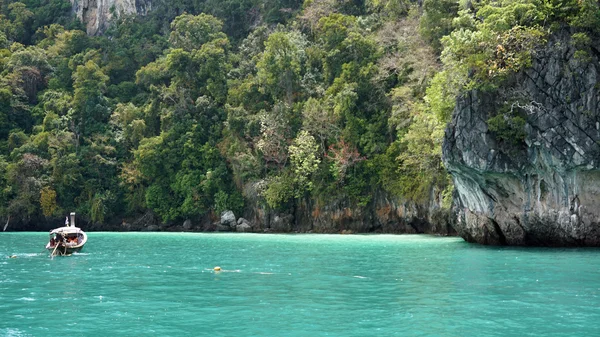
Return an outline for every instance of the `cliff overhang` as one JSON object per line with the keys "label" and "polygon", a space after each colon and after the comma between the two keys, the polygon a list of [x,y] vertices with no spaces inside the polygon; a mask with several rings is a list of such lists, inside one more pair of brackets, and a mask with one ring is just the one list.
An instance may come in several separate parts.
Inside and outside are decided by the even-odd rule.
{"label": "cliff overhang", "polygon": [[[567,31],[552,36],[544,49],[535,54],[531,67],[517,74],[494,92],[470,91],[458,98],[452,120],[447,128],[443,148],[443,160],[453,179],[456,191],[454,208],[459,217],[454,229],[467,241],[485,244],[557,246],[600,246],[600,123],[599,112],[600,84],[598,80],[599,54],[593,47],[584,59],[577,51]],[[499,134],[491,124],[491,120],[499,120],[509,127],[513,121],[524,120],[523,125],[518,126],[520,132]]]}

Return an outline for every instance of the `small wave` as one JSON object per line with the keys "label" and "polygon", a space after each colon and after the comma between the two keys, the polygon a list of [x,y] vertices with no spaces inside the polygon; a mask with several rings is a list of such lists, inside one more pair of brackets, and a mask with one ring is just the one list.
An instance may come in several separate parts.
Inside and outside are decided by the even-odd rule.
{"label": "small wave", "polygon": [[6,258],[23,258],[41,256],[46,254],[44,253],[18,253],[14,254],[11,254],[6,256]]}
{"label": "small wave", "polygon": [[[22,254],[23,256],[28,257],[41,256],[47,254],[45,253],[25,253],[27,254]],[[19,255],[18,253],[17,255]]]}
{"label": "small wave", "polygon": [[21,331],[18,329],[10,328],[6,328],[8,329],[0,329],[0,335],[10,337],[14,337],[27,336],[27,334],[26,333]]}
{"label": "small wave", "polygon": [[258,274],[265,275],[272,275],[275,273],[267,272],[258,272]]}
{"label": "small wave", "polygon": [[25,301],[35,301],[35,299],[30,297],[23,297],[16,300]]}
{"label": "small wave", "polygon": [[353,276],[354,278],[365,279],[368,277],[361,276],[355,275],[357,276]]}

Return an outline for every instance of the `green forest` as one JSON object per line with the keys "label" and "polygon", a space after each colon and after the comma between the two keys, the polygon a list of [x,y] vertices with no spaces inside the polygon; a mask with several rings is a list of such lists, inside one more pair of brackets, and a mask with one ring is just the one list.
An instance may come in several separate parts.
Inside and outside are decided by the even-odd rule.
{"label": "green forest", "polygon": [[[369,204],[376,189],[418,203],[426,203],[434,191],[443,196],[444,207],[451,207],[453,187],[441,161],[441,143],[458,95],[468,90],[495,90],[513,74],[529,66],[534,49],[542,47],[548,36],[559,31],[569,32],[578,43],[578,57],[598,52],[593,44],[600,34],[600,12],[597,0],[458,0],[264,0],[155,0],[147,16],[117,16],[99,36],[88,36],[82,23],[74,16],[69,0],[0,0],[0,217],[26,222],[60,218],[72,210],[93,223],[119,222],[150,210],[167,223],[218,215],[226,209],[241,214],[251,199],[273,209],[286,210],[305,197],[322,204],[345,197],[361,205]],[[505,115],[489,122],[497,137],[519,142],[524,126],[521,117]]]}

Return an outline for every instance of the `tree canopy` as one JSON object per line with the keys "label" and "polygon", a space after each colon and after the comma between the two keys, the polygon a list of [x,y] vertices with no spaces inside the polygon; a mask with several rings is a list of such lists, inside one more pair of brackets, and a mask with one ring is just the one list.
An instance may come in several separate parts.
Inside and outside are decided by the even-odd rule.
{"label": "tree canopy", "polygon": [[[0,3],[0,215],[26,220],[56,217],[74,209],[91,222],[109,222],[152,210],[166,222],[202,217],[229,209],[242,212],[250,195],[245,192],[249,183],[259,186],[259,201],[273,209],[290,210],[305,197],[323,203],[343,197],[367,205],[377,190],[418,202],[426,202],[434,190],[450,197],[452,187],[441,161],[441,140],[458,94],[468,89],[493,90],[509,76],[531,65],[531,54],[554,32],[567,29],[578,43],[581,58],[594,51],[592,43],[600,33],[600,12],[597,1],[585,0],[486,0],[474,2],[443,0],[408,1],[284,0],[197,0],[157,1],[147,16],[119,16],[102,36],[87,36],[67,0],[7,0]],[[519,138],[521,125],[517,115],[490,121],[492,130],[500,137]]]}

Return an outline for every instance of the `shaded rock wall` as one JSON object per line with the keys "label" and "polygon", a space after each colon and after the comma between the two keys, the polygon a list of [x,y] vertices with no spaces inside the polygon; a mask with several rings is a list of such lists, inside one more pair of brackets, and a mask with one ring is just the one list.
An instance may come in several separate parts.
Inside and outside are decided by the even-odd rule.
{"label": "shaded rock wall", "polygon": [[275,210],[270,210],[258,203],[247,208],[244,218],[248,219],[253,225],[254,231],[280,232],[346,233],[408,233],[412,234],[423,233],[445,235],[455,235],[456,233],[452,227],[453,218],[450,211],[441,209],[441,199],[438,193],[433,193],[430,202],[426,205],[418,205],[389,195],[382,191],[375,192],[371,202],[366,205],[359,205],[344,198],[332,201],[324,205],[318,203],[314,200],[306,199],[296,202],[291,213],[281,213]]}
{"label": "shaded rock wall", "polygon": [[[532,67],[521,73],[501,89],[493,93],[469,92],[459,99],[451,122],[447,128],[443,149],[443,159],[454,180],[456,192],[455,207],[458,217],[455,228],[466,241],[488,244],[572,246],[600,246],[600,120],[598,111],[600,95],[598,51],[593,48],[587,58],[577,57],[568,31],[553,36],[544,50],[534,56]],[[526,120],[524,141],[515,143],[500,138],[489,130],[488,119],[508,109],[518,113]]]}
{"label": "shaded rock wall", "polygon": [[[115,219],[107,223],[92,223],[79,216],[76,225],[87,231],[167,231],[171,232],[192,231],[221,231],[287,233],[376,233],[415,234],[422,233],[442,235],[457,235],[452,225],[455,219],[451,211],[442,209],[440,194],[434,192],[428,205],[419,205],[390,196],[382,191],[374,193],[372,202],[366,205],[358,205],[345,199],[340,199],[324,205],[317,204],[314,200],[306,199],[296,203],[288,213],[267,208],[259,197],[250,200],[243,214],[234,214],[230,211],[223,212],[220,216],[215,214],[208,214],[200,219],[187,219],[179,222],[163,223],[157,215],[149,210],[135,217],[127,219]],[[53,219],[33,219],[27,222],[15,222],[10,224],[8,231],[32,231],[49,230],[62,225],[63,218]]]}

